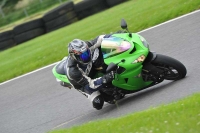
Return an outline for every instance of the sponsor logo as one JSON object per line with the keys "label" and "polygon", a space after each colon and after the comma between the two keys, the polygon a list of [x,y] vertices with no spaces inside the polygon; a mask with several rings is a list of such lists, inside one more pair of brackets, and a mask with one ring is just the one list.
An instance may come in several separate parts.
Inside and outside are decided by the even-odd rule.
{"label": "sponsor logo", "polygon": [[98,98],[99,99],[95,99],[94,102],[96,103],[100,103],[100,99]]}

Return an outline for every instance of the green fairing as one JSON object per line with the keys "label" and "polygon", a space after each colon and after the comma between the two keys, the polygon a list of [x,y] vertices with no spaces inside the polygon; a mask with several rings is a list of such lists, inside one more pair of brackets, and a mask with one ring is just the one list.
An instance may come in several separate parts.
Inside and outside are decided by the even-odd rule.
{"label": "green fairing", "polygon": [[[113,36],[122,38],[125,40],[129,41],[132,45],[130,49],[118,55],[105,59],[104,58],[104,62],[108,65],[112,62],[116,64],[119,63],[118,66],[120,66],[126,69],[123,73],[119,74],[116,74],[115,78],[116,79],[112,81],[113,85],[126,90],[137,90],[145,87],[151,84],[153,82],[144,82],[141,75],[142,69],[142,61],[141,63],[137,63],[133,64],[131,63],[139,57],[139,56],[144,55],[145,55],[146,58],[149,52],[149,49],[144,46],[140,39],[138,34],[133,33],[132,36],[132,38],[130,38],[128,33],[124,33],[126,34],[114,34]],[[130,54],[134,47],[137,49],[134,53]],[[118,63],[123,59],[125,59],[125,62]],[[126,79],[128,80],[125,80]],[[129,82],[126,82],[127,81]]]}
{"label": "green fairing", "polygon": [[67,75],[62,75],[57,73],[56,70],[56,66],[54,66],[54,68],[52,70],[53,73],[56,78],[64,82],[69,83],[70,83],[67,77],[65,76]]}
{"label": "green fairing", "polygon": [[[118,66],[125,68],[126,70],[120,74],[115,74],[115,78],[112,82],[113,85],[120,88],[127,90],[138,90],[148,86],[152,83],[152,81],[148,82],[144,82],[144,81],[141,75],[142,69],[142,62],[136,63],[132,63],[142,55],[144,55],[146,58],[150,50],[146,47],[145,47],[140,38],[141,36],[135,33],[132,33],[132,37],[129,37],[129,33],[124,33],[122,34],[116,34],[112,35],[112,37],[116,37],[129,42],[131,44],[129,49],[126,50],[122,52],[115,54],[115,56],[111,56],[106,58],[104,58],[104,62],[108,65],[112,62],[116,64],[119,63]],[[67,83],[69,83],[69,81],[66,76],[67,75],[62,75],[57,73],[55,68],[57,67],[55,66],[52,71],[55,77],[58,79]],[[133,52],[131,52],[134,48],[134,46],[136,50]],[[122,59],[126,60],[123,62],[121,62]]]}

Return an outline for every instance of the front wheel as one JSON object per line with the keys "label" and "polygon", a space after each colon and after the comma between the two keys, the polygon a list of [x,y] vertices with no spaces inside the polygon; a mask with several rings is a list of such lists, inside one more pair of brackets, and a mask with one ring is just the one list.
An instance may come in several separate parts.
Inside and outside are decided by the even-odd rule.
{"label": "front wheel", "polygon": [[164,79],[169,80],[176,80],[184,78],[186,75],[187,71],[184,65],[179,61],[173,58],[163,55],[157,54],[156,58],[152,61],[152,64],[158,68],[164,71]]}

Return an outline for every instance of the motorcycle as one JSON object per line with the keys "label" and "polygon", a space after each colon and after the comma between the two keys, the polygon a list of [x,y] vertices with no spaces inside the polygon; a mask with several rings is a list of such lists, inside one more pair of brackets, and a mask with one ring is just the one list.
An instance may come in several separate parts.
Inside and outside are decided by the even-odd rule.
{"label": "motorcycle", "polygon": [[[154,52],[150,51],[149,47],[149,43],[140,35],[136,33],[129,32],[128,27],[126,22],[123,18],[121,21],[121,27],[125,32],[121,33],[117,33],[108,38],[104,38],[101,44],[101,50],[103,54],[104,61],[108,66],[106,72],[108,73],[112,71],[115,73],[115,77],[112,82],[112,85],[105,88],[100,91],[100,93],[108,94],[106,95],[112,97],[116,100],[122,99],[125,95],[137,92],[145,89],[155,85],[164,81],[165,80],[177,80],[181,79],[185,77],[187,72],[186,67],[179,61],[175,59],[165,55],[157,54]],[[58,68],[62,66],[63,61],[59,62],[53,69],[53,73],[56,78],[62,81],[69,87],[71,86],[67,78],[64,73],[64,70]],[[108,101],[107,101],[109,103],[113,103]]]}

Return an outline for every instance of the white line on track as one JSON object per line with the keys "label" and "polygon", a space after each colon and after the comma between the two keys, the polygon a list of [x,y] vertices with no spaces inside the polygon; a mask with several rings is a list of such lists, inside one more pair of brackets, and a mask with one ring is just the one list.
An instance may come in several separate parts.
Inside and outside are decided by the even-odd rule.
{"label": "white line on track", "polygon": [[69,123],[70,122],[80,118],[87,115],[88,114],[84,114],[78,117],[76,117],[70,120],[60,124],[50,130],[54,130],[60,127]]}
{"label": "white line on track", "polygon": [[24,77],[31,74],[39,71],[52,66],[56,64],[58,62],[51,64],[47,66],[41,68],[28,73],[17,77],[9,80],[2,83],[0,83],[0,85],[2,85],[10,82],[20,78],[23,77]]}
{"label": "white line on track", "polygon": [[[141,31],[137,33],[141,33],[152,29],[160,26],[171,22],[182,18],[196,13],[199,12],[200,12],[200,10],[197,10],[195,11],[181,16],[167,21],[163,23],[157,25],[149,28]],[[56,64],[57,62],[49,65],[36,70],[23,75],[17,77],[10,80],[6,81],[2,83],[0,83],[0,85],[2,85],[10,82],[20,78],[23,77],[24,77],[31,74],[36,72],[47,68],[52,66]]]}

